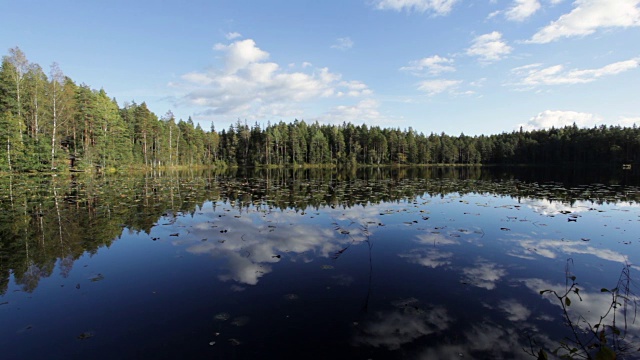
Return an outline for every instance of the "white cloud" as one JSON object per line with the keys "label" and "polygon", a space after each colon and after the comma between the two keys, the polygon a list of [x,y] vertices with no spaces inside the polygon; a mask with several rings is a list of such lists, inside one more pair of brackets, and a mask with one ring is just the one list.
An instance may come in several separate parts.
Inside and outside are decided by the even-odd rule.
{"label": "white cloud", "polygon": [[[215,44],[214,49],[222,53],[221,59],[225,63],[222,68],[199,72],[191,72],[181,76],[183,82],[177,85],[188,91],[184,99],[190,104],[207,108],[198,114],[212,120],[217,116],[231,114],[235,117],[242,117],[251,120],[293,115],[298,116],[302,114],[298,104],[322,98],[338,98],[342,96],[357,97],[369,96],[373,93],[364,83],[357,81],[345,81],[340,74],[333,73],[326,68],[313,67],[310,63],[303,62],[301,67],[280,67],[277,63],[268,61],[270,54],[259,48],[252,39],[245,39],[226,44]],[[372,108],[368,106],[369,116],[374,116]],[[358,109],[364,110],[361,104]]]}
{"label": "white cloud", "polygon": [[237,32],[230,32],[225,35],[226,39],[230,40],[234,40],[234,39],[242,37],[243,36],[239,33]]}
{"label": "white cloud", "polygon": [[479,57],[481,61],[487,62],[491,62],[499,60],[506,55],[511,54],[512,49],[506,42],[502,40],[502,33],[495,31],[490,33],[478,36],[472,41],[472,45],[467,50],[467,55]]}
{"label": "white cloud", "polygon": [[212,83],[213,81],[210,77],[205,74],[196,72],[191,72],[181,76],[182,79],[195,84],[203,85],[207,85]]}
{"label": "white cloud", "polygon": [[410,61],[409,66],[399,68],[402,71],[408,71],[413,73],[416,75],[425,70],[428,74],[433,75],[437,75],[443,72],[451,72],[455,71],[455,67],[452,66],[453,62],[453,59],[446,58],[435,55],[434,56],[422,58],[422,59]]}
{"label": "white cloud", "polygon": [[[534,43],[548,43],[565,37],[582,36],[591,34],[602,28],[607,28],[640,26],[640,0],[578,0],[574,2],[574,9],[543,28],[533,35],[529,42]],[[552,3],[557,3],[557,1],[552,1]]]}
{"label": "white cloud", "polygon": [[432,11],[439,15],[443,15],[449,13],[458,0],[377,0],[375,3],[376,8],[381,10],[410,11],[424,12],[428,11]]}
{"label": "white cloud", "polygon": [[344,96],[344,95],[353,97],[357,97],[370,95],[373,93],[367,86],[367,85],[359,81],[343,81],[339,84],[346,89],[346,92],[341,91],[336,94],[339,96]]}
{"label": "white cloud", "polygon": [[564,66],[558,65],[542,68],[542,64],[532,64],[516,68],[511,71],[522,79],[518,84],[527,86],[550,85],[559,85],[588,83],[596,80],[601,77],[614,75],[637,68],[640,64],[640,58],[635,58],[610,64],[600,68],[594,69],[576,69],[565,71]]}
{"label": "white cloud", "polygon": [[229,73],[234,73],[238,70],[243,68],[250,64],[265,60],[269,57],[268,53],[258,48],[253,39],[245,39],[247,40],[237,41],[229,45],[217,44],[214,47],[215,50],[226,52],[225,59],[228,74]]}
{"label": "white cloud", "polygon": [[[573,111],[551,110],[546,110],[531,118],[527,123],[519,124],[516,129],[521,127],[527,131],[543,129],[547,129],[552,127],[559,128],[566,126],[570,126],[574,123],[581,128],[589,128],[606,124],[605,120],[600,116],[595,114]],[[627,117],[621,116],[617,121],[613,120],[606,121],[608,125],[618,125],[624,127],[632,127],[635,125],[640,125],[640,117]]]}
{"label": "white cloud", "polygon": [[624,127],[633,127],[634,125],[639,126],[640,126],[640,116],[634,117],[621,116],[619,119],[618,124]]}
{"label": "white cloud", "polygon": [[352,48],[354,44],[354,42],[348,37],[342,37],[344,38],[339,38],[335,41],[337,42],[330,47],[332,48],[342,50],[347,50]]}
{"label": "white cloud", "polygon": [[373,99],[364,99],[353,105],[338,105],[319,117],[322,122],[336,124],[342,124],[343,122],[360,123],[366,123],[372,125],[381,125],[388,124],[391,120],[379,112],[379,103]]}
{"label": "white cloud", "polygon": [[505,16],[508,20],[517,21],[523,21],[531,16],[541,8],[541,3],[537,0],[515,0],[513,6],[505,12]]}
{"label": "white cloud", "polygon": [[594,114],[581,112],[571,111],[550,110],[546,110],[531,118],[527,123],[518,125],[527,131],[541,129],[547,129],[553,127],[557,128],[575,124],[580,127],[591,127],[602,121],[602,118]]}
{"label": "white cloud", "polygon": [[426,92],[430,96],[431,96],[447,91],[451,91],[455,89],[463,81],[459,80],[453,80],[439,79],[437,80],[429,80],[423,81],[419,83],[418,90]]}

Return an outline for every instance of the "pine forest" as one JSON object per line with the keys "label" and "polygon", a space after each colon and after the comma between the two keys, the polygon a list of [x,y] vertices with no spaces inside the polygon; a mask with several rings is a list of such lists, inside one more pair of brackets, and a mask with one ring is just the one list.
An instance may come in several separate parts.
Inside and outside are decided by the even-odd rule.
{"label": "pine forest", "polygon": [[637,162],[640,152],[640,129],[606,125],[590,128],[580,128],[575,125],[562,128],[528,131],[523,130],[476,136],[419,133],[412,129],[387,128],[349,123],[330,125],[300,120],[248,124],[244,119],[237,119],[227,128],[217,129],[213,123],[205,130],[191,119],[176,119],[170,110],[160,117],[149,110],[145,102],[125,102],[122,107],[102,89],[98,90],[65,76],[58,64],[54,63],[46,70],[36,63],[31,63],[19,48],[15,46],[2,60],[0,71],[0,172],[44,172],[70,170],[115,170],[138,168],[190,166],[325,166],[455,164],[616,164]]}

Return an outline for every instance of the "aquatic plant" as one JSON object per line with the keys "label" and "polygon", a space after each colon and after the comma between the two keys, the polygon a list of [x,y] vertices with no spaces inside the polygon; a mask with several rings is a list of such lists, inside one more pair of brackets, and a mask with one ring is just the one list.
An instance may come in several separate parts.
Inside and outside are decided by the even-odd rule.
{"label": "aquatic plant", "polygon": [[583,302],[576,276],[571,273],[573,259],[567,259],[565,270],[566,278],[564,291],[558,291],[551,289],[540,290],[541,295],[548,294],[553,295],[562,309],[563,317],[572,334],[559,342],[559,346],[549,353],[530,337],[529,349],[524,349],[524,351],[540,360],[548,359],[550,354],[565,359],[609,360],[636,357],[640,351],[638,344],[634,344],[634,339],[628,339],[627,334],[629,322],[634,323],[637,312],[637,307],[640,300],[632,290],[635,286],[630,273],[631,266],[627,262],[624,266],[615,287],[610,289],[602,288],[600,293],[608,293],[611,297],[607,307],[599,317],[596,323],[592,324],[581,314],[572,319],[569,310],[572,304],[571,296]]}

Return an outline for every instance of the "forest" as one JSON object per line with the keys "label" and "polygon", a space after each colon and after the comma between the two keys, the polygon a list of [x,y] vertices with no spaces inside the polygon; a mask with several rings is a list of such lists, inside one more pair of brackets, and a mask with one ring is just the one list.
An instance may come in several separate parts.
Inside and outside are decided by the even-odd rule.
{"label": "forest", "polygon": [[640,152],[640,128],[603,125],[591,128],[580,128],[575,125],[541,130],[504,132],[500,134],[474,136],[420,133],[411,128],[404,129],[350,124],[330,125],[300,120],[248,124],[239,118],[227,129],[216,129],[213,123],[207,131],[190,118],[176,120],[170,110],[160,117],[149,110],[145,102],[125,102],[122,107],[102,89],[96,90],[83,83],[79,84],[64,74],[57,63],[52,63],[47,74],[40,65],[28,61],[26,55],[16,46],[2,60],[0,71],[0,172],[45,172],[69,170],[113,170],[144,167],[211,166],[326,166],[349,167],[361,165],[486,164],[531,164],[535,165],[570,164],[608,164],[637,163]]}

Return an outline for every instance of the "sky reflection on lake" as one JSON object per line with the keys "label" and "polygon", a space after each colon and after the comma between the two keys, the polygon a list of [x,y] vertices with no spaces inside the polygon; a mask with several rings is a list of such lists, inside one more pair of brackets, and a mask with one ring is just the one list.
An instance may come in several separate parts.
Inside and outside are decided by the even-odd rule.
{"label": "sky reflection on lake", "polygon": [[[543,289],[564,289],[567,271],[578,278],[582,300],[574,299],[569,314],[596,323],[612,298],[599,289],[614,287],[625,264],[631,264],[634,278],[640,255],[638,251],[640,208],[628,192],[637,188],[610,189],[603,185],[582,188],[576,199],[560,200],[572,188],[526,182],[435,179],[421,177],[369,180],[352,187],[311,179],[277,187],[261,179],[195,178],[146,179],[144,184],[167,191],[146,191],[145,185],[122,185],[131,195],[121,196],[97,185],[90,202],[42,198],[42,228],[38,216],[24,218],[34,236],[22,237],[24,231],[3,230],[3,272],[11,271],[0,299],[1,347],[13,358],[34,358],[46,353],[48,358],[171,358],[177,356],[231,358],[395,358],[399,359],[528,358],[529,336],[546,349],[553,348],[568,334],[557,299],[538,293]],[[77,209],[88,213],[89,232],[107,242],[95,244],[63,225],[82,217]],[[32,209],[31,202],[2,202],[13,217]],[[579,198],[591,190],[607,191],[607,199],[587,200]],[[629,322],[627,341],[638,341],[639,325]],[[43,182],[44,194],[47,187],[75,185]],[[527,195],[533,188],[543,191]]]}

